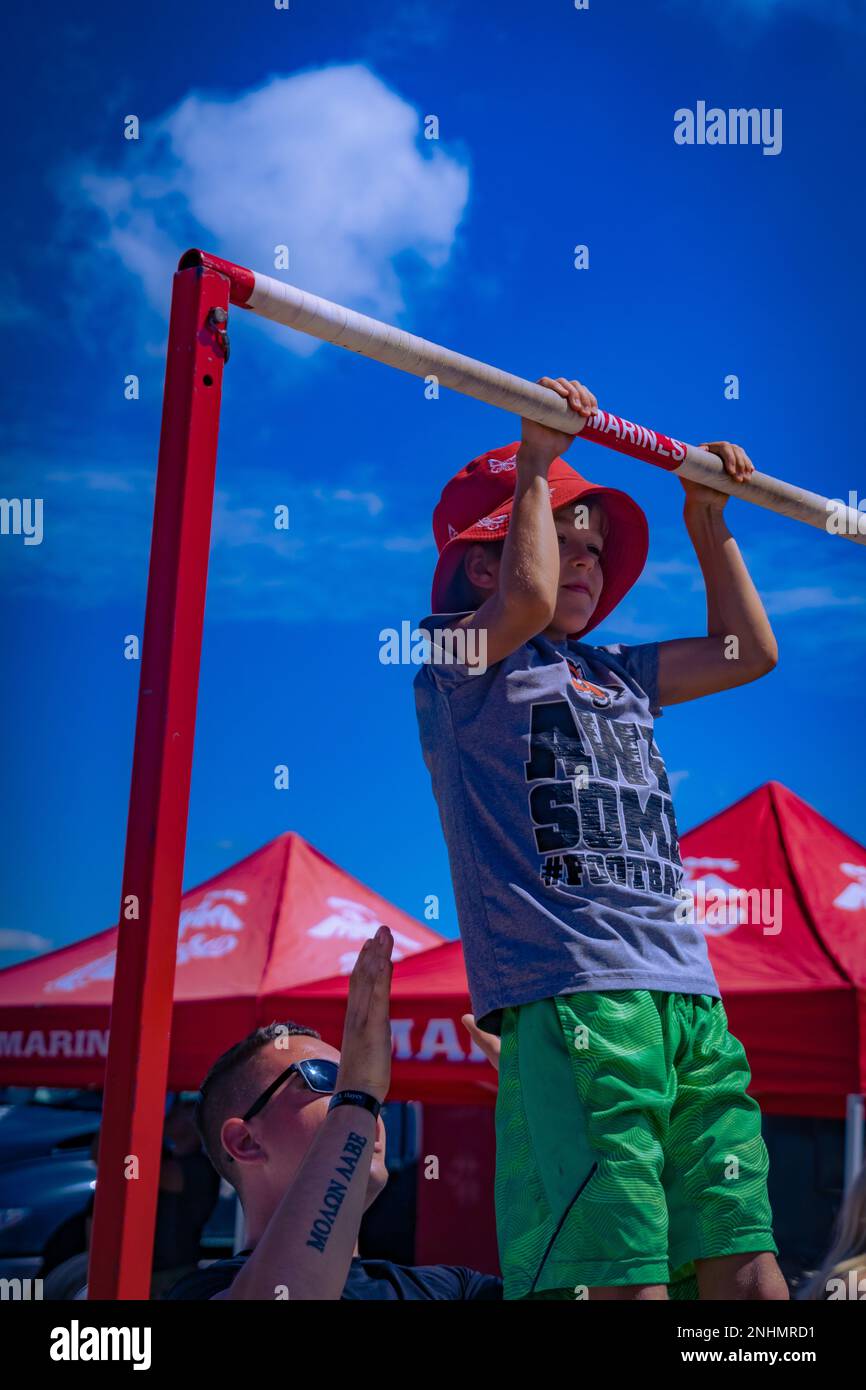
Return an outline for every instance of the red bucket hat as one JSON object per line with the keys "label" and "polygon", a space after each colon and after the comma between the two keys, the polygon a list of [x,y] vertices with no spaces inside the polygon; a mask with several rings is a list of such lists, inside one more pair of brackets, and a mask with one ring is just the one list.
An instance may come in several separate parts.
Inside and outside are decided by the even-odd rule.
{"label": "red bucket hat", "polygon": [[[432,586],[432,614],[456,611],[449,604],[449,592],[460,567],[467,546],[475,542],[503,539],[508,531],[516,482],[516,459],[519,441],[496,448],[476,457],[446,484],[433,515],[433,531],[439,555]],[[596,609],[583,630],[568,635],[577,639],[601,623],[631,588],[643,570],[648,550],[648,524],[642,509],[624,492],[590,483],[560,457],[554,459],[547,475],[553,511],[568,503],[596,501],[603,506],[609,521],[609,531],[602,553],[603,586]]]}

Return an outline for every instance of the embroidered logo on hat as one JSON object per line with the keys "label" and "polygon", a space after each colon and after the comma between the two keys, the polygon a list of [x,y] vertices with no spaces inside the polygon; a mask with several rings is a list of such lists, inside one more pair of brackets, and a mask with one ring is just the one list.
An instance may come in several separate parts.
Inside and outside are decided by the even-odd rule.
{"label": "embroidered logo on hat", "polygon": [[507,514],[502,514],[498,516],[481,518],[476,525],[488,530],[498,530],[507,522]]}
{"label": "embroidered logo on hat", "polygon": [[489,460],[490,473],[499,473],[505,471],[510,471],[516,469],[516,453],[510,457],[502,460],[491,458]]}

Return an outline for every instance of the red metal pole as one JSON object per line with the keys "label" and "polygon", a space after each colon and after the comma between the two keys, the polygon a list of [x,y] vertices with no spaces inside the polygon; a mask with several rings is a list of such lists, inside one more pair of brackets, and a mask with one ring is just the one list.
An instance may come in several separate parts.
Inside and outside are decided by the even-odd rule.
{"label": "red metal pole", "polygon": [[200,266],[177,271],[174,278],[123,880],[88,1286],[89,1299],[148,1299],[167,1078],[179,915],[182,885],[215,472],[222,374],[227,349],[225,332],[230,281],[215,269]]}

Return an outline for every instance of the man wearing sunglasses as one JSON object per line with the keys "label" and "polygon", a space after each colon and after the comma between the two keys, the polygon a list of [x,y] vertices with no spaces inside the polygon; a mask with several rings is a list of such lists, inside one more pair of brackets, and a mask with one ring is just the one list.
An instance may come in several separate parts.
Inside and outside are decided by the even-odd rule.
{"label": "man wearing sunglasses", "polygon": [[[379,1112],[389,1089],[391,1060],[389,1013],[393,937],[385,925],[364,945],[350,979],[342,1053],[323,1042],[315,1031],[278,1023],[259,1030],[224,1054],[212,1067],[202,1087],[196,1118],[204,1145],[218,1172],[237,1190],[245,1215],[247,1250],[187,1276],[166,1295],[169,1299],[288,1300],[493,1300],[502,1298],[501,1280],[459,1266],[410,1267],[358,1258],[357,1241],[362,1215],[386,1185],[385,1130]],[[495,1062],[495,1039],[474,1035]]]}

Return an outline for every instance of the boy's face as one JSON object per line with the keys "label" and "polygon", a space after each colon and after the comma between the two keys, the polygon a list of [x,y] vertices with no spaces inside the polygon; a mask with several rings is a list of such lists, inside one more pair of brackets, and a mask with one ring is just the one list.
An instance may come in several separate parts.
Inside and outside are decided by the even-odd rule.
{"label": "boy's face", "polygon": [[[559,541],[560,571],[556,606],[552,622],[544,631],[552,640],[561,640],[570,633],[581,631],[597,607],[602,590],[603,574],[600,561],[608,530],[608,518],[599,503],[568,503],[554,512],[554,522]],[[501,555],[488,545],[478,543],[468,548],[464,560],[466,572],[479,594],[478,602],[498,588]]]}
{"label": "boy's face", "polygon": [[560,573],[557,602],[552,622],[544,632],[549,637],[557,641],[584,627],[597,607],[603,586],[601,558],[608,529],[607,517],[600,504],[571,503],[555,512],[554,519],[560,547]]}

